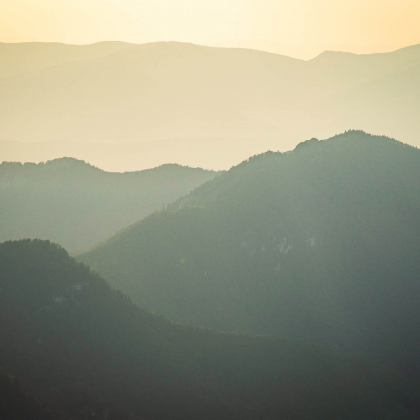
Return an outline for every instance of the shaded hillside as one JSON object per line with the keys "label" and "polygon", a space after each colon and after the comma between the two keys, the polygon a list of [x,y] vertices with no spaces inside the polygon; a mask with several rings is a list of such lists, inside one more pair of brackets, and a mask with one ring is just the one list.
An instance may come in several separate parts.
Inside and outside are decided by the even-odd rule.
{"label": "shaded hillside", "polygon": [[294,151],[283,154],[270,152],[252,158],[193,191],[165,212],[151,216],[122,232],[105,244],[79,257],[142,307],[181,322],[224,330],[239,331],[303,339],[364,353],[419,374],[420,313],[418,298],[420,291],[418,251],[420,247],[420,151],[391,139],[371,136],[361,132],[349,132],[325,141],[312,140],[298,145]]}
{"label": "shaded hillside", "polygon": [[0,418],[10,420],[25,420],[29,419],[38,420],[64,420],[64,417],[55,416],[38,400],[26,392],[15,378],[0,372]]}
{"label": "shaded hillside", "polygon": [[[6,160],[32,160],[72,155],[113,170],[156,166],[169,161],[201,167],[228,168],[249,156],[269,149],[286,150],[302,139],[313,135],[324,138],[350,128],[359,128],[371,132],[396,136],[403,141],[420,145],[420,125],[413,104],[420,95],[416,76],[420,63],[420,45],[413,46],[390,53],[363,55],[327,51],[309,62],[254,50],[215,48],[172,42],[138,45],[115,43],[102,43],[89,46],[70,46],[59,44],[34,44],[0,45],[0,55],[6,62],[4,77],[0,81],[0,150]],[[371,85],[380,85],[379,96],[386,97],[384,102],[371,93]],[[399,79],[397,90],[393,79]]]}
{"label": "shaded hillside", "polygon": [[105,281],[69,257],[66,251],[48,241],[24,241],[0,243],[0,367],[23,380],[46,400],[54,401],[57,410],[77,418],[138,419],[274,419],[416,419],[419,413],[419,388],[390,372],[373,367],[358,359],[345,357],[298,342],[225,334],[173,325],[138,308],[119,292],[113,291]]}
{"label": "shaded hillside", "polygon": [[0,166],[0,241],[11,239],[33,238],[50,239],[67,247],[72,252],[86,250],[147,215],[187,193],[199,185],[215,176],[215,172],[172,165],[166,165],[153,169],[129,173],[111,173],[103,171],[84,162],[69,158],[64,158],[39,164],[3,162]]}

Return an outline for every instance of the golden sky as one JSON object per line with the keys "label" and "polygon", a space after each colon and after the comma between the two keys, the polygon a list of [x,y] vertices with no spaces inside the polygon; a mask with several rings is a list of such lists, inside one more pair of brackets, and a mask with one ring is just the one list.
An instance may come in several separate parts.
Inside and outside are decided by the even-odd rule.
{"label": "golden sky", "polygon": [[234,41],[256,41],[277,43],[290,46],[317,46],[323,48],[340,48],[362,52],[371,52],[420,43],[420,0],[0,0],[0,42],[49,41],[82,44],[105,40],[120,40],[138,43],[162,40],[172,40],[214,45]]}

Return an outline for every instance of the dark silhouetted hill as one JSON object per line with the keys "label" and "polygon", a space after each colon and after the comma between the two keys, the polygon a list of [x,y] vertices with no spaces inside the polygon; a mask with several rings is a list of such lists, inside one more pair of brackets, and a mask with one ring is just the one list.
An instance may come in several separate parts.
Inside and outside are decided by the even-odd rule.
{"label": "dark silhouetted hill", "polygon": [[25,420],[29,419],[38,420],[64,420],[65,417],[55,416],[51,413],[49,409],[37,399],[26,392],[15,378],[1,372],[0,373],[0,418],[10,420]]}
{"label": "dark silhouetted hill", "polygon": [[[0,243],[0,367],[23,381],[45,400],[53,403],[56,411],[78,419],[104,418],[111,419],[268,419],[355,419],[418,419],[419,387],[389,371],[368,364],[357,358],[350,358],[303,343],[235,334],[224,334],[176,325],[141,310],[86,267],[70,258],[64,249],[47,241],[24,241]],[[6,400],[6,407],[10,407],[11,400]],[[24,408],[31,402],[23,400]],[[10,387],[6,384],[6,396]]]}

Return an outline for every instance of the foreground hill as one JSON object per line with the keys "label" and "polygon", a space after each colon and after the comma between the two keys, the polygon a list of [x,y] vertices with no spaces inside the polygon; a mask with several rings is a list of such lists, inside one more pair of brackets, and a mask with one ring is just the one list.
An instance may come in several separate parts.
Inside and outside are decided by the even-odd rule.
{"label": "foreground hill", "polygon": [[0,57],[6,64],[0,78],[0,152],[6,160],[44,160],[62,156],[75,156],[113,170],[155,166],[169,161],[200,167],[227,168],[254,154],[269,149],[286,150],[302,139],[313,135],[324,138],[350,128],[360,128],[370,132],[383,133],[420,146],[418,110],[420,62],[420,44],[390,53],[363,55],[328,51],[308,62],[254,50],[215,48],[172,42],[147,44],[101,43],[90,46],[71,46],[59,44],[0,44]]}
{"label": "foreground hill", "polygon": [[349,132],[325,141],[312,140],[301,144],[291,153],[268,153],[254,157],[198,188],[166,211],[146,218],[80,258],[143,307],[181,322],[224,330],[239,331],[303,339],[365,353],[420,374],[418,359],[420,336],[420,308],[418,304],[420,261],[417,254],[420,247],[420,151],[391,139],[371,136],[361,132]]}
{"label": "foreground hill", "polygon": [[[51,406],[56,413],[79,419],[104,418],[111,419],[283,419],[416,419],[420,413],[418,386],[407,382],[393,373],[373,367],[358,359],[345,357],[298,342],[219,333],[173,325],[138,308],[119,292],[113,291],[105,281],[69,257],[65,250],[47,241],[24,241],[0,243],[0,367],[23,381],[35,396]],[[22,399],[24,393],[6,382],[6,388]],[[0,409],[5,406],[13,412],[13,402],[0,400]],[[23,408],[31,406],[33,399],[28,397]]]}
{"label": "foreground hill", "polygon": [[111,173],[103,171],[84,162],[69,158],[64,158],[39,164],[3,162],[0,166],[0,241],[12,239],[35,238],[50,239],[65,246],[72,252],[84,250],[112,236],[119,230],[126,227],[170,202],[189,192],[199,185],[215,176],[215,172],[174,165],[166,165],[153,169],[129,173]]}
{"label": "foreground hill", "polygon": [[32,394],[16,377],[0,372],[0,418],[10,420],[76,420],[76,418],[52,408],[55,404],[43,400],[39,393]]}

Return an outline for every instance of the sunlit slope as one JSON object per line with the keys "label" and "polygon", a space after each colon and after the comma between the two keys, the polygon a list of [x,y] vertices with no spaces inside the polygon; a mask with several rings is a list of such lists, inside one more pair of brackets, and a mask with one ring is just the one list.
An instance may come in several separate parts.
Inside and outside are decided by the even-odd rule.
{"label": "sunlit slope", "polygon": [[[5,142],[56,142],[64,151],[67,143],[129,144],[145,168],[144,155],[134,145],[144,144],[149,161],[165,163],[175,156],[178,163],[209,167],[208,161],[216,168],[228,167],[242,160],[241,149],[257,154],[268,149],[287,150],[303,139],[314,135],[323,139],[345,129],[359,128],[380,134],[393,135],[403,141],[418,145],[420,141],[418,133],[417,102],[420,92],[416,77],[420,63],[420,46],[409,47],[392,53],[363,55],[327,51],[309,62],[254,50],[215,48],[172,42],[137,45],[116,43],[106,43],[89,46],[65,46],[58,44],[25,44],[22,48],[0,45],[13,50],[13,55],[24,58],[4,59],[11,69],[14,62],[27,60],[31,63],[24,75],[4,78],[0,82],[0,139],[3,153],[13,153]],[[370,85],[376,85],[383,98],[376,100]],[[170,151],[160,146],[158,141],[172,141]],[[198,153],[204,147],[208,147],[211,159]],[[403,90],[395,86],[394,78],[401,79]],[[81,146],[77,150],[77,157],[87,153]],[[39,149],[47,150],[52,144],[39,144]],[[26,68],[21,63],[16,65],[21,73]],[[217,162],[217,151],[230,157],[221,156]],[[354,91],[359,92],[357,100],[353,99]],[[28,146],[20,146],[23,155]],[[191,142],[187,148],[182,145],[185,141]],[[151,146],[159,155],[148,151]]]}
{"label": "sunlit slope", "polygon": [[373,137],[361,132],[349,132],[326,141],[311,140],[286,153],[268,153],[254,157],[198,188],[167,211],[150,217],[122,232],[107,243],[79,257],[100,273],[114,286],[124,291],[143,307],[182,322],[228,330],[292,337],[364,352],[407,369],[418,368],[419,318],[418,298],[420,291],[418,250],[420,246],[420,151],[389,138]]}
{"label": "sunlit slope", "polygon": [[24,164],[8,162],[0,163],[0,241],[12,239],[35,238],[50,239],[67,247],[70,252],[84,251],[112,236],[118,231],[170,203],[216,175],[214,172],[175,165],[166,165],[153,169],[128,173],[112,173],[103,171],[84,162],[68,158],[64,158],[39,164],[28,163]]}
{"label": "sunlit slope", "polygon": [[0,296],[0,366],[26,383],[47,402],[52,402],[57,411],[79,419],[98,417],[111,419],[277,419],[281,418],[296,419],[414,419],[418,417],[418,386],[404,380],[396,375],[355,358],[349,358],[302,343],[219,333],[178,326],[141,310],[120,293],[112,290],[105,281],[71,259],[64,250],[48,242],[36,241],[0,243],[0,274],[2,290]]}

